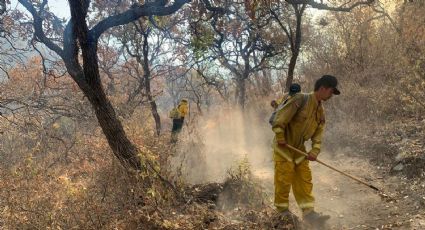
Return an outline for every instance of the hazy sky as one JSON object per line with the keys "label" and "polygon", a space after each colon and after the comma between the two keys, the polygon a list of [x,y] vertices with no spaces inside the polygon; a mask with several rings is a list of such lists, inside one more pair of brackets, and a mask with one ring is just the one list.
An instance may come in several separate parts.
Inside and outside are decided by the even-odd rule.
{"label": "hazy sky", "polygon": [[[48,3],[49,7],[55,14],[57,16],[60,18],[66,18],[66,19],[70,18],[70,13],[69,9],[68,2],[67,0],[49,0]],[[17,2],[19,1],[17,0],[11,0],[11,7],[13,8],[18,7],[19,9],[23,9],[23,6]]]}
{"label": "hazy sky", "polygon": [[70,18],[70,14],[68,2],[67,0],[49,0],[49,2],[48,4],[50,8],[58,17],[62,18],[66,18],[66,19]]}

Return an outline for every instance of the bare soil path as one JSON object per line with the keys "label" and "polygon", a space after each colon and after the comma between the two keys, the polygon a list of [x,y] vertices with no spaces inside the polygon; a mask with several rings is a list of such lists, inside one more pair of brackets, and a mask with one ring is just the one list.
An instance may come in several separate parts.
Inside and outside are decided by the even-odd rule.
{"label": "bare soil path", "polygon": [[[367,158],[353,157],[351,155],[352,149],[347,148],[339,150],[332,156],[325,152],[319,156],[321,160],[346,172],[371,183],[382,190],[386,194],[395,199],[386,199],[381,196],[375,191],[315,162],[310,163],[313,171],[314,191],[316,199],[316,211],[331,215],[331,219],[328,222],[326,229],[418,229],[425,229],[425,197],[418,197],[414,192],[410,193],[402,190],[403,186],[407,188],[409,185],[409,181],[395,176],[391,176],[383,169],[375,166],[368,162]],[[266,168],[260,170],[256,170],[255,173],[264,183],[265,190],[272,201],[273,193],[273,166],[271,162]],[[290,209],[299,216],[302,216],[292,196]]]}

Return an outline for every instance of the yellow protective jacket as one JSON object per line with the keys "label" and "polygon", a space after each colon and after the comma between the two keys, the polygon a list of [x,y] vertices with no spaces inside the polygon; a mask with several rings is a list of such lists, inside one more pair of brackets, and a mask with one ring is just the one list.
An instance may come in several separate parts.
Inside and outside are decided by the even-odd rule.
{"label": "yellow protective jacket", "polygon": [[180,117],[183,118],[188,114],[189,110],[187,101],[181,101],[178,106],[179,114],[180,112]]}
{"label": "yellow protective jacket", "polygon": [[285,101],[285,100],[289,100],[290,98],[294,96],[295,95],[284,94],[283,96],[276,100],[277,105],[279,105]]}
{"label": "yellow protective jacket", "polygon": [[304,142],[310,139],[312,140],[312,148],[310,152],[317,156],[320,152],[322,136],[325,124],[325,119],[324,110],[322,104],[317,101],[313,93],[309,94],[304,106],[300,108],[303,103],[304,94],[298,93],[288,100],[283,108],[276,112],[276,115],[272,125],[272,129],[275,133],[275,137],[273,147],[275,151],[274,157],[275,161],[283,160],[292,161],[297,164],[306,158],[300,154],[278,145],[277,140],[283,140],[288,144],[305,152]]}
{"label": "yellow protective jacket", "polygon": [[290,98],[289,94],[286,94],[284,95],[278,99],[276,101],[277,105],[280,105],[284,100],[285,102],[285,100]]}

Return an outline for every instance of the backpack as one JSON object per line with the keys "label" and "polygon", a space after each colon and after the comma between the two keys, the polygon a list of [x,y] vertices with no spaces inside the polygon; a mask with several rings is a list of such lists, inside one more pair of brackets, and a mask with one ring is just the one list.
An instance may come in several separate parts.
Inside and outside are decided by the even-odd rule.
{"label": "backpack", "polygon": [[[276,113],[282,109],[286,104],[289,99],[289,97],[287,98],[279,104],[275,111],[272,113],[269,119],[269,124],[272,125],[275,119]],[[297,112],[302,108],[303,108],[306,103],[308,99],[309,94],[303,94],[303,98],[301,106],[298,108]]]}
{"label": "backpack", "polygon": [[180,119],[181,115],[180,116],[180,112],[178,108],[179,107],[174,107],[169,113],[169,118],[174,119]]}

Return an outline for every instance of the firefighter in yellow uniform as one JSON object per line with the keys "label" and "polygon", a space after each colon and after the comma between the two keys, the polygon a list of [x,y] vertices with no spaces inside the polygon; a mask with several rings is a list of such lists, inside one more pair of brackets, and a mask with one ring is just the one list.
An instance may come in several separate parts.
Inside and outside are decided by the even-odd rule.
{"label": "firefighter in yellow uniform", "polygon": [[174,117],[173,118],[173,125],[171,133],[171,141],[173,142],[177,142],[177,136],[178,134],[181,130],[183,126],[185,116],[187,115],[189,111],[188,102],[186,99],[182,99],[179,104],[177,108],[178,112],[178,116]]}
{"label": "firefighter in yellow uniform", "polygon": [[[315,223],[319,222],[324,223],[329,217],[318,213],[314,211],[314,197],[312,193],[313,186],[312,181],[312,174],[309,165],[309,161],[314,161],[320,152],[322,136],[325,124],[324,110],[321,102],[328,100],[333,94],[337,95],[341,94],[337,88],[337,79],[333,76],[329,75],[325,75],[316,81],[315,85],[314,92],[307,94],[297,94],[286,102],[285,106],[278,110],[272,124],[272,129],[276,135],[273,143],[275,167],[275,175],[274,179],[275,187],[275,205],[278,211],[285,215],[285,213],[292,214],[288,211],[289,203],[289,193],[292,187],[293,193],[297,203],[302,210],[304,219],[309,222]],[[286,148],[286,144],[290,145],[302,151],[307,151],[303,143],[310,139],[313,143],[307,157]]]}

